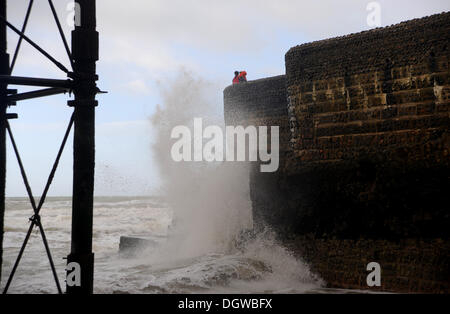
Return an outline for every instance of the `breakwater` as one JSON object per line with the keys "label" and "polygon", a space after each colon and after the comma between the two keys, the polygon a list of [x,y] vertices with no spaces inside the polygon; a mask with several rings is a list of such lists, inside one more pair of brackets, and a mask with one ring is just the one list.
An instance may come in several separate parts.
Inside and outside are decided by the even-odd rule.
{"label": "breakwater", "polygon": [[449,178],[450,72],[449,67],[450,13],[443,13],[387,27],[301,45],[290,49],[286,54],[286,74],[228,87],[224,91],[225,122],[229,125],[280,125],[280,169],[275,173],[260,173],[255,163],[250,175],[250,189],[255,225],[265,224],[276,230],[280,237],[315,269],[331,287],[369,289],[366,283],[366,264],[377,261],[382,267],[382,286],[369,288],[387,291],[448,293],[450,289],[449,260]]}

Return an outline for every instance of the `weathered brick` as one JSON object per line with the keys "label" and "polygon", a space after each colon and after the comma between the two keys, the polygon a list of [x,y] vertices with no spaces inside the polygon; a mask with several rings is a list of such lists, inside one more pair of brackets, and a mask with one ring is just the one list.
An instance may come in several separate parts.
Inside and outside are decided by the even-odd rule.
{"label": "weathered brick", "polygon": [[279,171],[273,174],[262,174],[253,169],[250,175],[250,193],[256,225],[268,224],[284,239],[296,238],[297,251],[332,287],[365,288],[365,265],[370,261],[379,261],[383,268],[382,290],[413,292],[449,292],[449,252],[448,179],[450,175],[450,134],[448,128],[450,124],[450,76],[449,67],[450,13],[443,13],[392,26],[306,44],[292,48],[286,54],[286,75],[229,87],[224,92],[225,114],[227,125],[237,121],[260,125],[278,123],[282,126],[280,142],[284,150]]}

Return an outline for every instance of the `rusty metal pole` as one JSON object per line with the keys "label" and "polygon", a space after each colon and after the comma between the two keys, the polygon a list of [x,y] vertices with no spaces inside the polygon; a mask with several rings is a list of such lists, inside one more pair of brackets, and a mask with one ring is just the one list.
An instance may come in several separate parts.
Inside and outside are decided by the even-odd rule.
{"label": "rusty metal pole", "polygon": [[98,58],[98,33],[96,29],[96,0],[75,0],[76,22],[75,29],[72,33],[72,52],[74,63],[74,71],[71,75],[75,82],[74,92],[75,100],[69,102],[69,105],[74,107],[74,155],[73,178],[72,223],[71,252],[68,258],[68,263],[75,262],[79,264],[81,272],[81,286],[67,286],[67,294],[93,294],[94,260],[94,255],[92,251],[94,174],[95,160],[95,108],[97,104],[95,97],[97,92],[96,81],[96,62]]}
{"label": "rusty metal pole", "polygon": [[[5,205],[5,193],[6,171],[6,123],[7,119],[6,114],[7,105],[5,99],[7,95],[7,84],[0,84],[0,282],[1,279],[3,248],[4,221]],[[0,21],[0,74],[9,75],[9,56],[7,53],[7,25],[2,21]],[[6,18],[7,8],[7,0],[0,0],[0,15]]]}

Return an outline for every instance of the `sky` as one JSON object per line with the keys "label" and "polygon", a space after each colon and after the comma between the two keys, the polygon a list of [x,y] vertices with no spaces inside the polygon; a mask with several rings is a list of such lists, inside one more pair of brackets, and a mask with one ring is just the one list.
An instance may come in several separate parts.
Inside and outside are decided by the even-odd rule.
{"label": "sky", "polygon": [[[194,77],[208,81],[214,90],[218,107],[222,106],[222,90],[231,83],[234,70],[246,70],[249,80],[261,78],[285,73],[284,55],[291,47],[304,43],[366,30],[376,27],[368,17],[379,7],[380,26],[387,26],[407,20],[450,10],[450,0],[399,0],[393,1],[339,0],[150,0],[97,0],[97,27],[100,34],[100,59],[97,65],[100,89],[109,93],[96,96],[100,104],[96,112],[96,195],[158,195],[160,180],[152,148],[155,133],[148,119],[162,103],[162,91],[184,70]],[[10,121],[33,192],[36,196],[42,192],[72,111],[67,105],[68,95],[61,95],[20,102],[8,111],[19,114],[19,119]],[[34,4],[26,34],[68,68],[69,63],[47,1],[37,0]],[[65,79],[65,74],[27,44],[23,43],[13,75]],[[70,196],[72,189],[72,137],[70,137],[49,194],[53,196]],[[25,196],[26,192],[11,146],[8,141],[7,170],[7,196]],[[19,29],[22,24],[29,0],[10,0],[8,6],[8,20]],[[69,44],[72,13],[69,0],[53,0]],[[8,51],[13,54],[18,38],[11,30],[8,34]],[[19,86],[19,92],[31,90]]]}

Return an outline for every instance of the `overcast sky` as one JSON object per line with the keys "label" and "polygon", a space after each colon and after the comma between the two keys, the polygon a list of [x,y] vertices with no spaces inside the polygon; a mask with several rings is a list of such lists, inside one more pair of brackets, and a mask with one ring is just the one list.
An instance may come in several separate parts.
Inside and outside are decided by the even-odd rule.
{"label": "overcast sky", "polygon": [[[151,150],[152,130],[148,118],[155,110],[157,104],[161,104],[161,88],[170,85],[180,71],[189,71],[194,76],[208,81],[214,86],[218,108],[222,105],[222,91],[231,81],[234,71],[245,69],[250,80],[284,73],[284,55],[290,47],[307,42],[366,30],[373,27],[367,23],[369,1],[361,0],[173,0],[97,0],[98,29],[100,33],[99,87],[110,94],[97,96],[100,104],[97,110],[97,150],[96,195],[136,195],[157,193],[159,181]],[[22,103],[8,111],[19,113],[19,119],[11,122],[34,193],[41,194],[71,112],[66,103],[68,96],[64,95]],[[47,1],[39,0],[35,2],[26,34],[69,67],[63,46],[59,38]],[[397,0],[393,1],[376,1],[381,9],[381,27],[410,19],[450,10],[450,0]],[[24,43],[14,74],[39,77],[64,78],[63,73]],[[71,195],[72,165],[71,138],[49,195]],[[26,195],[10,145],[8,148],[7,196]],[[20,29],[29,0],[9,0],[8,19]],[[66,21],[70,15],[68,8],[69,0],[53,0],[69,41],[71,28]],[[8,46],[12,55],[18,37],[10,31]]]}

